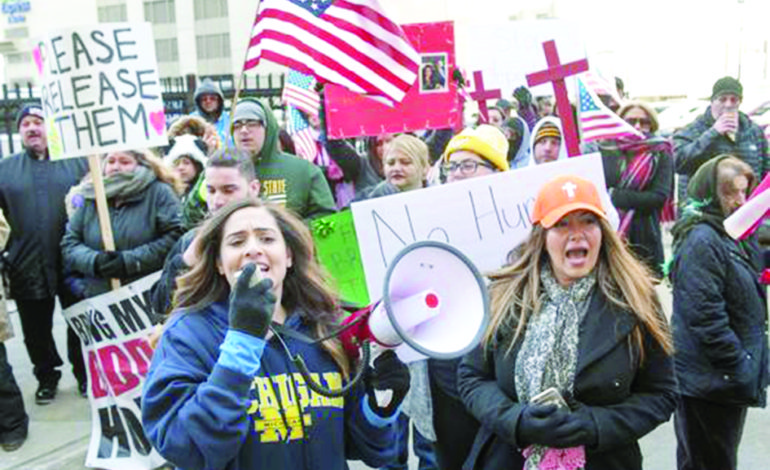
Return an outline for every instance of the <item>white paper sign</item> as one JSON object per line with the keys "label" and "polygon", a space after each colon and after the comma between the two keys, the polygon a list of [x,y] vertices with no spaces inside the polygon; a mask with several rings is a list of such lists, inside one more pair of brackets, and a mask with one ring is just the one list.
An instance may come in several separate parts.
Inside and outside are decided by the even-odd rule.
{"label": "white paper sign", "polygon": [[[351,206],[370,298],[381,299],[384,280],[389,261],[407,245],[420,240],[435,240],[449,243],[466,254],[482,273],[497,269],[504,264],[507,254],[529,234],[532,226],[531,217],[537,192],[544,183],[559,175],[569,174],[580,176],[593,182],[599,190],[611,223],[617,227],[617,215],[606,191],[602,162],[598,153],[487,176],[356,203]],[[451,277],[452,273],[440,273]]]}
{"label": "white paper sign", "polygon": [[163,145],[167,144],[165,118],[151,25],[147,23],[110,23],[51,32],[41,39],[33,51],[33,55],[41,81],[41,101],[45,116],[49,153],[52,159],[64,158]]}
{"label": "white paper sign", "polygon": [[140,402],[143,384],[152,358],[153,350],[149,344],[148,337],[153,328],[150,320],[152,311],[149,295],[150,288],[160,276],[160,271],[118,289],[80,302],[62,311],[66,320],[80,338],[88,374],[88,393],[91,406],[92,426],[91,439],[85,462],[86,467],[114,470],[149,470],[161,466],[165,461],[152,446],[145,435],[141,422]]}

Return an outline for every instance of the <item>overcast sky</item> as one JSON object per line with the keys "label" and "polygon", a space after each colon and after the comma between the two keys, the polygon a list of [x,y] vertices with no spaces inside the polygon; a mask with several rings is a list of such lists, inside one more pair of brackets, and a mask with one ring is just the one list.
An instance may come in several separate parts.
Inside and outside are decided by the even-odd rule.
{"label": "overcast sky", "polygon": [[[740,61],[741,79],[744,83],[748,100],[758,99],[765,93],[770,97],[767,43],[770,38],[770,0],[708,0],[650,0],[638,1],[616,0],[556,0],[557,18],[577,25],[579,40],[583,43],[591,65],[606,75],[619,75],[624,78],[632,95],[676,95],[707,96],[714,81],[725,74],[737,76],[739,60],[738,47],[742,40],[744,47]],[[508,0],[382,0],[382,4],[400,22],[455,20],[460,30],[466,24],[501,23],[524,8],[532,9],[553,4],[550,0],[512,1]],[[464,44],[457,44],[460,61],[464,60]],[[500,44],[501,55],[510,49]],[[562,57],[563,61],[574,60],[580,57]]]}

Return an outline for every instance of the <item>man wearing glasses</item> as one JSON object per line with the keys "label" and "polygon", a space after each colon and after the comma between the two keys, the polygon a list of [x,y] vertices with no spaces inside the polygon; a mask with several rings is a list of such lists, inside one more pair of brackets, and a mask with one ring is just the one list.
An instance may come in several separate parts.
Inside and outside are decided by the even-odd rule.
{"label": "man wearing glasses", "polygon": [[320,168],[305,160],[281,152],[278,147],[279,126],[271,110],[265,109],[261,103],[253,99],[245,98],[237,103],[233,117],[232,132],[237,149],[248,153],[252,159],[262,188],[261,193],[264,199],[284,205],[304,219],[309,219],[337,212],[330,188]]}

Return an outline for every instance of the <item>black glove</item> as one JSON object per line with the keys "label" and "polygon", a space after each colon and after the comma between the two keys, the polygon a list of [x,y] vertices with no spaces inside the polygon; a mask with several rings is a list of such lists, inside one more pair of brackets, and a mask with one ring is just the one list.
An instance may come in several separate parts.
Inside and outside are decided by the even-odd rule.
{"label": "black glove", "polygon": [[253,287],[249,286],[251,278],[257,268],[256,264],[250,263],[242,271],[231,293],[229,311],[229,328],[260,338],[264,338],[272,319],[276,298],[271,289],[273,284],[271,279],[263,279]]}
{"label": "black glove", "polygon": [[563,408],[559,408],[555,405],[540,405],[530,404],[522,411],[517,428],[517,440],[521,448],[531,444],[538,444],[555,448],[566,448],[584,444],[592,446],[596,438],[596,429],[591,417],[583,413],[574,414]]}
{"label": "black glove", "polygon": [[[394,351],[389,349],[377,357],[367,375],[365,381],[370,408],[381,417],[390,417],[400,405],[409,390],[410,382],[410,375],[408,367],[402,362],[398,358]],[[374,391],[377,390],[392,390],[393,395],[389,403],[384,407],[379,407]]]}
{"label": "black glove", "polygon": [[94,269],[95,272],[98,277],[107,278],[122,278],[127,277],[126,267],[122,255],[118,252],[102,252],[96,255]]}
{"label": "black glove", "polygon": [[517,100],[521,106],[526,107],[532,104],[532,95],[530,91],[524,86],[520,86],[514,90],[513,95]]}

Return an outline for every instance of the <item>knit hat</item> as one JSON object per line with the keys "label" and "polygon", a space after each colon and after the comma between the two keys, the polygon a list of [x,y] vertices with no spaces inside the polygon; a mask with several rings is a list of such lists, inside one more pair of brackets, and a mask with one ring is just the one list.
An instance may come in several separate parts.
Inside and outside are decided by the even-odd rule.
{"label": "knit hat", "polygon": [[540,223],[542,227],[549,229],[567,214],[579,210],[587,210],[602,218],[607,219],[598,191],[592,182],[573,175],[565,175],[554,178],[543,185],[539,191],[535,202],[532,220],[533,224]]}
{"label": "knit hat", "polygon": [[536,145],[540,139],[547,137],[554,137],[562,140],[561,132],[557,126],[551,123],[546,122],[539,128],[537,133],[534,137],[533,141]]}
{"label": "knit hat", "polygon": [[266,118],[264,109],[255,101],[250,99],[244,99],[246,100],[239,101],[236,106],[235,113],[232,118],[232,122],[234,123],[240,120],[256,120],[265,123]]}
{"label": "knit hat", "polygon": [[201,167],[205,167],[207,158],[204,150],[206,147],[202,140],[193,135],[188,134],[179,136],[173,139],[171,143],[171,148],[164,158],[164,160],[167,164],[172,165],[181,157],[187,157],[199,163]]}
{"label": "knit hat", "polygon": [[711,99],[712,101],[720,96],[724,94],[734,94],[741,98],[742,98],[742,86],[738,80],[732,77],[726,76],[716,81],[713,87]]}
{"label": "knit hat", "polygon": [[448,161],[452,153],[462,150],[473,152],[490,162],[500,171],[506,171],[510,168],[507,160],[508,142],[502,131],[495,126],[483,124],[475,128],[466,128],[450,140],[444,153],[443,160]]}
{"label": "knit hat", "polygon": [[43,110],[40,104],[36,103],[28,103],[23,106],[19,111],[16,118],[16,126],[17,130],[19,129],[21,122],[25,117],[30,115],[38,117],[44,120],[45,118]]}

